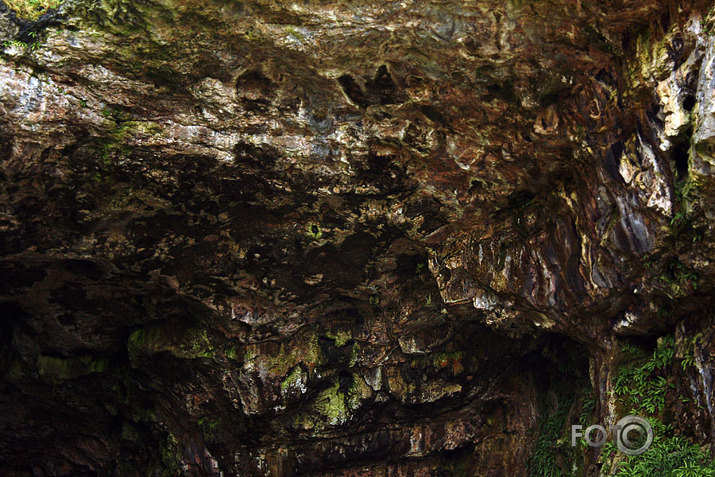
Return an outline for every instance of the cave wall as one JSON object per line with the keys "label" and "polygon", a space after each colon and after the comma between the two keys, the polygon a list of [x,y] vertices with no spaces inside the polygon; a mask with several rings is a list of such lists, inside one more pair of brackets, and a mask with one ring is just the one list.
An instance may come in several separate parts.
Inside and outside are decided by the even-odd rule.
{"label": "cave wall", "polygon": [[366,475],[544,475],[546,464],[573,475],[605,475],[620,459],[563,443],[563,430],[580,419],[612,424],[629,410],[616,380],[638,358],[668,348],[673,356],[656,371],[669,384],[652,415],[694,443],[709,444],[715,434],[712,406],[715,168],[714,47],[712,2],[612,1],[341,2],[68,0],[30,20],[0,1],[0,474],[5,475]]}

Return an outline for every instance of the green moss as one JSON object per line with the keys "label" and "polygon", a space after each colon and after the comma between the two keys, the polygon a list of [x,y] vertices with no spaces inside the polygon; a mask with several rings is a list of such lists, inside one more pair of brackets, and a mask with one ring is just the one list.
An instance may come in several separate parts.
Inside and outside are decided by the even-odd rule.
{"label": "green moss", "polygon": [[346,422],[349,417],[349,411],[346,400],[346,396],[340,392],[339,385],[337,381],[334,385],[320,393],[315,402],[315,410],[322,416],[325,423],[329,425],[340,425]]}
{"label": "green moss", "polygon": [[132,138],[161,135],[162,131],[161,126],[157,123],[150,121],[136,121],[130,120],[130,115],[122,109],[106,106],[101,111],[102,116],[114,123],[108,135],[95,142],[94,148],[99,157],[98,166],[101,171],[106,172],[115,163],[117,159],[131,155],[132,151],[128,144]]}
{"label": "green moss", "polygon": [[291,26],[287,26],[285,30],[287,34],[293,37],[300,42],[302,42],[305,40],[305,36],[300,32],[298,30]]}
{"label": "green moss", "polygon": [[63,2],[63,0],[5,0],[5,4],[21,18],[34,21],[50,10],[58,8]]}
{"label": "green moss", "polygon": [[25,373],[19,359],[15,358],[11,358],[11,361],[5,373],[4,378],[9,382],[16,383],[20,381],[25,377]]}
{"label": "green moss", "polygon": [[340,331],[332,332],[328,331],[325,335],[330,339],[334,340],[335,346],[340,347],[345,346],[348,342],[352,340],[352,332],[349,330],[338,330]]}
{"label": "green moss", "polygon": [[294,419],[294,426],[304,430],[321,430],[328,426],[336,426],[341,425],[348,421],[353,411],[359,407],[361,400],[368,397],[372,391],[360,376],[355,376],[349,389],[342,389],[338,379],[329,387],[320,392],[313,404],[312,408],[309,412],[301,413]]}
{"label": "green moss", "polygon": [[348,366],[352,368],[353,367],[357,364],[358,360],[359,347],[357,342],[354,342],[352,347],[351,350],[350,360],[349,361]]}
{"label": "green moss", "polygon": [[469,464],[472,460],[472,456],[468,449],[459,449],[451,452],[450,457],[446,462],[440,463],[440,469],[436,469],[432,475],[435,477],[471,477],[475,474],[469,468]]}
{"label": "green moss", "polygon": [[311,237],[316,240],[320,239],[322,236],[322,231],[319,225],[315,223],[309,223],[306,228],[307,234]]}
{"label": "green moss", "polygon": [[177,439],[173,434],[169,433],[166,438],[165,441],[160,443],[160,451],[162,462],[169,472],[161,475],[178,475],[178,471],[180,470],[182,457],[181,449]]}
{"label": "green moss", "polygon": [[140,435],[136,428],[130,423],[125,421],[122,426],[121,438],[126,441],[135,442],[141,441]]}
{"label": "green moss", "polygon": [[101,111],[101,115],[107,119],[110,119],[116,122],[122,122],[129,121],[130,117],[128,113],[124,111],[121,107],[115,106],[105,105]]}
{"label": "green moss", "polygon": [[109,366],[109,360],[105,358],[98,359],[91,356],[84,356],[68,358],[63,358],[51,356],[39,356],[37,359],[37,368],[40,376],[53,381],[60,381],[94,373],[100,373],[106,371]]}
{"label": "green moss", "polygon": [[128,342],[130,346],[138,349],[142,349],[157,339],[156,334],[154,330],[150,328],[146,329],[139,329],[132,333],[129,337]]}
{"label": "green moss", "polygon": [[249,368],[254,367],[266,367],[273,376],[284,376],[294,367],[300,363],[304,363],[310,371],[323,362],[323,359],[318,337],[314,334],[308,341],[299,339],[286,343],[281,343],[276,353],[269,354],[259,345],[251,345],[247,346],[244,356],[244,366]]}
{"label": "green moss", "polygon": [[455,375],[461,373],[464,369],[462,362],[464,357],[464,353],[460,351],[455,352],[450,352],[436,353],[430,356],[433,367],[437,370],[448,368],[452,370]]}
{"label": "green moss", "polygon": [[214,356],[215,349],[208,337],[206,330],[197,327],[184,330],[178,335],[174,329],[170,334],[163,326],[157,325],[137,330],[130,335],[128,342],[129,355],[135,355],[139,352],[147,354],[153,354],[161,352],[168,352],[176,357],[185,359],[210,358]]}
{"label": "green moss", "polygon": [[304,378],[303,371],[300,366],[296,366],[281,382],[281,390],[283,394],[285,394],[293,389],[298,389],[301,385]]}
{"label": "green moss", "polygon": [[151,136],[162,134],[162,130],[159,124],[151,121],[137,121],[121,120],[121,123],[113,133],[114,137],[118,140],[123,141],[129,136],[136,136],[140,135]]}

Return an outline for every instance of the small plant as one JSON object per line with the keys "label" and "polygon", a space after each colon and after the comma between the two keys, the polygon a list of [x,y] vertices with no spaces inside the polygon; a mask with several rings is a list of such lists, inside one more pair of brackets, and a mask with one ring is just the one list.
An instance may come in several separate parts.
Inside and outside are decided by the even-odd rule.
{"label": "small plant", "polygon": [[300,42],[302,42],[305,40],[305,36],[302,33],[292,26],[287,26],[285,30],[288,35],[294,38]]}
{"label": "small plant", "polygon": [[[600,460],[599,460],[603,465],[603,475],[607,475],[610,470],[612,460],[614,456],[617,451],[617,447],[612,439],[607,439],[601,449]],[[584,447],[586,447],[585,439],[582,438]]]}
{"label": "small plant", "polygon": [[700,276],[697,272],[689,268],[675,257],[666,264],[664,272],[657,279],[670,286],[673,290],[682,292],[688,289],[697,290],[699,284]]}
{"label": "small plant", "polygon": [[678,226],[682,225],[686,218],[686,215],[682,212],[677,212],[670,221],[670,225],[674,227],[678,227]]}
{"label": "small plant", "polygon": [[198,420],[198,424],[203,434],[205,439],[212,440],[215,436],[218,425],[219,427],[220,419],[212,419],[208,417],[203,417]]}
{"label": "small plant", "polygon": [[33,51],[37,50],[40,46],[40,42],[34,42],[30,44],[17,40],[10,40],[3,43],[4,48],[15,47],[19,49],[25,50],[29,49],[29,50]]}
{"label": "small plant", "polygon": [[642,353],[642,350],[638,347],[634,345],[629,344],[625,344],[621,349],[622,352],[635,355]]}
{"label": "small plant", "polygon": [[694,354],[686,354],[681,362],[682,369],[685,370],[690,367],[696,366],[695,365],[695,358]]}
{"label": "small plant", "polygon": [[681,366],[684,371],[691,367],[695,367],[697,363],[695,354],[698,346],[698,336],[693,336],[683,342],[683,358],[681,362]]}
{"label": "small plant", "polygon": [[595,394],[591,388],[585,394],[582,401],[581,413],[579,418],[579,422],[582,426],[586,427],[590,424],[596,413],[597,400]]}
{"label": "small plant", "polygon": [[696,477],[711,476],[715,475],[715,470],[710,467],[703,467],[700,463],[692,462],[687,462],[681,467],[675,470],[674,473],[675,477]]}

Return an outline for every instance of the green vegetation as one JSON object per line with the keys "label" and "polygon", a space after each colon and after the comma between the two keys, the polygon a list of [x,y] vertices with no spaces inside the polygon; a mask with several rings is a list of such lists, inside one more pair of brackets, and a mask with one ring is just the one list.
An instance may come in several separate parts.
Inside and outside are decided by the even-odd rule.
{"label": "green vegetation", "polygon": [[669,227],[672,236],[677,240],[691,243],[695,243],[701,241],[703,237],[703,233],[702,229],[695,227],[695,215],[691,212],[693,199],[692,192],[695,186],[692,181],[685,179],[676,179],[674,202],[676,211],[670,221]]}
{"label": "green vegetation", "polygon": [[299,414],[295,420],[295,425],[299,428],[305,430],[314,430],[323,428],[325,426],[332,426],[344,424],[350,417],[351,405],[351,390],[342,390],[337,379],[330,387],[322,391],[316,398],[314,402],[312,411]]}
{"label": "green vegetation", "polygon": [[5,0],[6,5],[18,15],[22,19],[34,21],[50,10],[58,8],[63,2],[63,0]]}
{"label": "green vegetation", "polygon": [[[664,408],[666,392],[671,387],[664,376],[665,369],[672,365],[675,352],[675,341],[673,336],[667,336],[660,339],[654,352],[650,357],[637,347],[631,346],[624,347],[623,351],[636,356],[636,361],[627,364],[619,369],[614,381],[614,394],[626,409],[624,414],[637,414],[646,417],[654,430],[654,441],[650,448],[643,454],[636,456],[630,456],[619,462],[615,475],[619,477],[652,476],[675,477],[708,476],[715,475],[715,465],[704,451],[699,446],[676,434],[672,425],[662,423],[657,417]],[[602,458],[607,462],[611,462],[617,451],[613,443],[609,442],[603,447]],[[687,355],[681,364],[685,370],[689,364]]]}
{"label": "green vegetation", "polygon": [[315,401],[315,410],[325,418],[325,422],[330,425],[340,425],[347,421],[350,415],[350,410],[347,403],[346,394],[341,390],[337,380],[332,386],[321,393]]}
{"label": "green vegetation", "polygon": [[316,240],[320,239],[322,236],[322,231],[317,223],[309,223],[307,227],[307,234],[311,237]]}
{"label": "green vegetation", "polygon": [[695,351],[699,339],[702,335],[697,335],[683,341],[682,352],[683,358],[681,362],[681,366],[684,371],[691,367],[695,367],[696,365]]}
{"label": "green vegetation", "polygon": [[305,36],[293,26],[287,26],[285,29],[286,33],[290,36],[301,42],[305,41]]}
{"label": "green vegetation", "polygon": [[692,291],[697,290],[700,280],[700,275],[695,271],[689,268],[676,258],[673,258],[666,263],[662,274],[658,278],[659,281],[668,286],[670,294],[672,298],[683,296],[690,295]]}
{"label": "green vegetation", "polygon": [[574,401],[565,399],[552,414],[542,421],[538,431],[539,437],[536,443],[533,454],[529,462],[529,467],[530,475],[534,477],[559,477],[567,475],[559,464],[557,457],[559,453],[568,451],[566,446],[570,447],[567,434],[567,422],[570,408]]}
{"label": "green vegetation", "polygon": [[[581,464],[584,450],[586,446],[585,440],[581,439],[581,446],[571,447],[571,439],[570,426],[577,422],[585,427],[595,422],[596,398],[588,380],[584,380],[576,398],[572,392],[564,390],[558,395],[558,406],[549,414],[544,414],[538,427],[533,430],[538,435],[532,456],[528,465],[529,475],[533,477],[570,477],[576,475],[583,475],[583,470]],[[547,403],[542,403],[542,408],[546,412],[549,408]]]}
{"label": "green vegetation", "polygon": [[536,426],[531,429],[534,443],[533,453],[528,463],[528,475],[533,477],[582,476],[586,473],[585,459],[586,455],[584,446],[571,446],[571,426],[578,423],[585,427],[597,421],[595,413],[597,401],[583,357],[583,348],[562,342],[554,342],[543,348],[540,353],[547,360],[549,373],[553,373],[550,381],[555,383],[550,392],[541,395],[539,406],[541,416]]}
{"label": "green vegetation", "polygon": [[135,426],[133,426],[130,422],[126,421],[122,424],[121,438],[126,441],[135,442],[140,442],[141,437],[138,431]]}
{"label": "green vegetation", "polygon": [[333,340],[336,347],[342,347],[350,343],[352,339],[352,332],[349,330],[338,330],[334,332],[326,331],[325,336]]}
{"label": "green vegetation", "polygon": [[213,440],[216,435],[216,431],[220,423],[220,419],[212,419],[208,417],[203,417],[198,420],[198,424],[204,436],[205,440],[209,441]]}
{"label": "green vegetation", "polygon": [[21,41],[15,40],[5,41],[3,44],[4,48],[15,47],[19,49],[25,50],[29,49],[29,50],[33,51],[39,48],[40,44],[39,42],[34,42],[29,44]]}
{"label": "green vegetation", "polygon": [[237,353],[235,347],[228,347],[224,349],[224,356],[228,359],[232,360],[236,359],[237,355]]}
{"label": "green vegetation", "polygon": [[304,380],[304,376],[302,368],[299,366],[295,366],[291,372],[281,381],[281,391],[285,394],[292,391],[300,388]]}
{"label": "green vegetation", "polygon": [[597,401],[596,396],[592,388],[588,388],[588,390],[583,397],[582,401],[581,414],[579,420],[579,424],[586,428],[590,425],[594,423],[596,411],[596,407]]}
{"label": "green vegetation", "polygon": [[100,373],[106,371],[109,366],[109,360],[105,358],[98,359],[91,356],[70,357],[66,358],[50,356],[39,356],[37,359],[37,366],[39,375],[51,381],[60,381],[74,378],[93,373]]}
{"label": "green vegetation", "polygon": [[206,330],[199,327],[185,329],[180,336],[174,330],[170,331],[159,325],[155,325],[134,331],[129,337],[128,344],[130,355],[134,355],[138,351],[148,354],[153,354],[163,352],[168,352],[176,357],[184,359],[209,358],[213,357],[216,350],[208,337]]}
{"label": "green vegetation", "polygon": [[[620,368],[616,376],[613,389],[619,400],[627,407],[637,413],[657,414],[661,411],[665,402],[665,394],[669,385],[661,371],[672,363],[674,352],[674,339],[671,335],[662,339],[651,358],[641,365],[630,363]],[[628,349],[629,353],[634,354],[634,349]]]}
{"label": "green vegetation", "polygon": [[318,336],[314,335],[308,339],[303,339],[282,343],[275,347],[269,348],[259,345],[253,344],[246,346],[243,360],[245,369],[255,369],[265,367],[273,376],[285,376],[296,366],[300,363],[304,364],[310,373],[315,367],[323,362],[323,358]]}
{"label": "green vegetation", "polygon": [[[614,475],[618,477],[649,477],[653,476],[666,477],[698,477],[715,475],[715,465],[710,460],[707,454],[700,446],[693,444],[683,437],[674,434],[672,426],[663,424],[655,418],[648,418],[654,432],[654,440],[652,445],[644,454],[637,456],[631,456],[619,464],[617,471]],[[616,450],[611,446],[608,450],[608,454],[613,454]]]}
{"label": "green vegetation", "polygon": [[359,408],[363,399],[370,395],[370,388],[362,378],[356,375],[351,375],[351,379],[335,378],[329,386],[321,391],[316,397],[309,409],[300,413],[295,417],[292,426],[297,429],[307,431],[320,432],[330,426],[338,426],[346,423],[352,416],[354,411]]}
{"label": "green vegetation", "polygon": [[181,468],[181,462],[182,454],[178,439],[173,434],[169,433],[164,442],[160,442],[160,451],[163,468],[160,469],[160,475],[164,476],[177,475]]}
{"label": "green vegetation", "polygon": [[444,368],[451,370],[455,376],[464,371],[464,353],[460,350],[455,352],[447,352],[435,353],[430,356],[434,370],[446,369]]}

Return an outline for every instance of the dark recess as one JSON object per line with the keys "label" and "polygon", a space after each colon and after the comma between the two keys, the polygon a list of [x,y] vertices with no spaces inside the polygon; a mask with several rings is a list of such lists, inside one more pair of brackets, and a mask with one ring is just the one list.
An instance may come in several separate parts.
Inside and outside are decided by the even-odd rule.
{"label": "dark recess", "polygon": [[686,111],[691,112],[693,109],[695,105],[696,101],[694,96],[693,95],[689,95],[687,96],[686,96],[683,102],[683,107]]}
{"label": "dark recess", "polygon": [[671,156],[675,166],[676,178],[678,181],[682,181],[686,179],[688,175],[688,167],[690,144],[690,139],[692,135],[692,127],[679,135],[673,142],[672,151]]}

